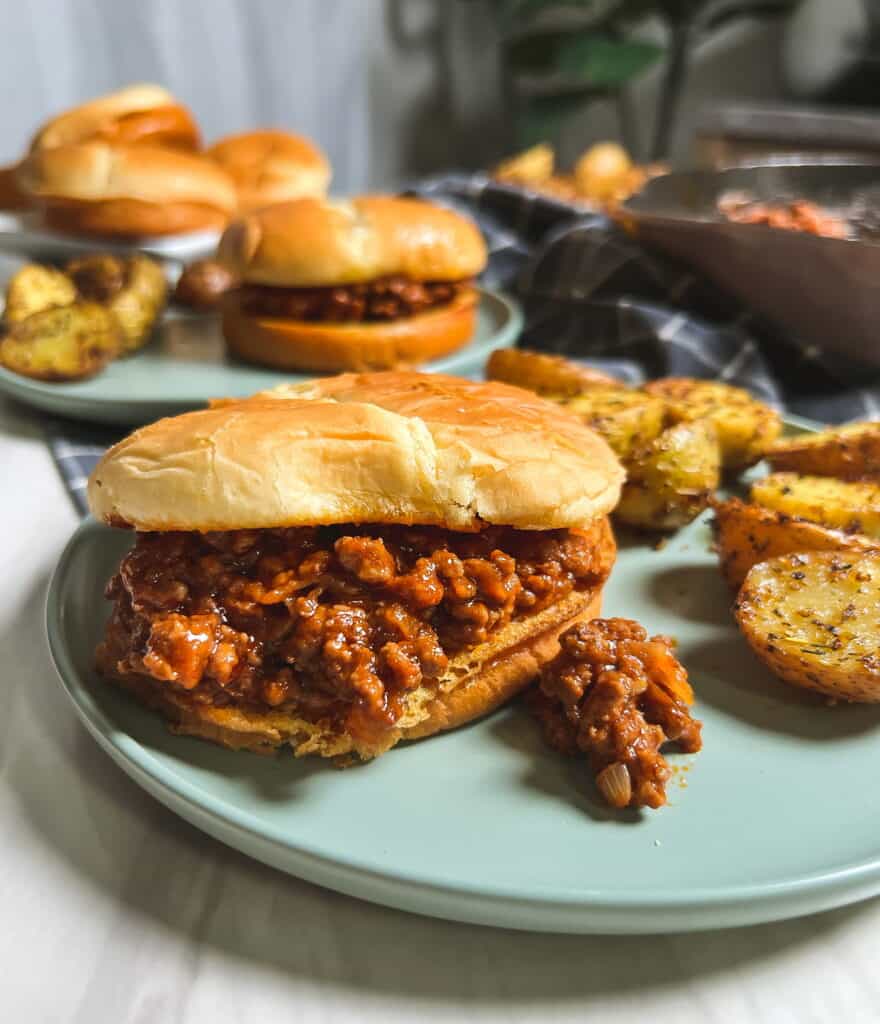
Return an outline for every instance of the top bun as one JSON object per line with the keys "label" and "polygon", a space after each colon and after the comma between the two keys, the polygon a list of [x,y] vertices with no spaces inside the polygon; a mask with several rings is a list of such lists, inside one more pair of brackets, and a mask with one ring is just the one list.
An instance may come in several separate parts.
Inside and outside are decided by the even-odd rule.
{"label": "top bun", "polygon": [[233,178],[238,194],[240,212],[246,213],[262,207],[304,197],[320,197],[325,195],[331,176],[330,166],[325,156],[312,142],[301,136],[278,130],[258,130],[225,137],[206,150],[206,155],[217,162]]}
{"label": "top bun", "polygon": [[148,143],[196,150],[200,144],[199,130],[191,114],[164,88],[151,84],[136,84],[94,99],[50,119],[33,139],[30,148],[31,152],[94,139],[123,144]]}
{"label": "top bun", "polygon": [[414,280],[458,280],[476,275],[485,267],[487,255],[485,242],[473,222],[448,209],[418,199],[368,195],[348,201],[312,199],[301,199],[267,208],[233,222],[224,233],[218,251],[221,261],[231,266],[246,283],[290,287],[314,287],[360,283],[391,275],[401,275]]}
{"label": "top bun", "polygon": [[215,208],[230,216],[237,206],[235,190],[228,176],[212,162],[197,154],[146,145],[132,147],[114,146],[99,140],[35,151],[19,166],[18,181],[28,194],[42,200],[62,199],[91,202],[114,199],[130,199],[153,203],[187,202]]}
{"label": "top bun", "polygon": [[491,523],[535,530],[580,527],[610,512],[617,502],[625,472],[603,440],[559,407],[516,387],[413,372],[388,372],[327,378],[159,421],[133,433],[106,452],[89,480],[88,501],[95,516],[110,524],[145,530],[205,531],[348,523],[433,524],[456,530],[475,530]]}

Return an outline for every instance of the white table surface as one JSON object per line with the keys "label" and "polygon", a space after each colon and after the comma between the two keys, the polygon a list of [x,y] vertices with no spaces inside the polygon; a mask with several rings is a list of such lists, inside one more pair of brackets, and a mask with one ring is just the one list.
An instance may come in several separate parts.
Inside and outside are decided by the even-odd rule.
{"label": "white table surface", "polygon": [[620,938],[537,935],[440,922],[369,905],[287,877],[233,852],[174,817],[130,782],[93,743],[68,706],[49,661],[43,634],[44,593],[54,563],[77,520],[44,445],[37,419],[20,408],[0,402],[0,573],[0,879],[0,1020],[19,1023],[120,1024],[254,1022],[418,1021],[569,1022],[691,1021],[811,1024],[880,1021],[880,901],[776,925],[692,935]]}

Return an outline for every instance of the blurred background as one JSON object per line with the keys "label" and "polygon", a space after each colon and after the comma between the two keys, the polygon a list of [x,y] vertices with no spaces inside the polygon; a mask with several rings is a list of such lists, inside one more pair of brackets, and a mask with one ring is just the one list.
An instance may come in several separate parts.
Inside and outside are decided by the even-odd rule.
{"label": "blurred background", "polygon": [[185,0],[32,0],[5,4],[0,47],[0,86],[7,99],[0,161],[16,158],[42,119],[77,102],[137,80],[161,82],[193,109],[208,138],[259,124],[292,129],[317,139],[333,163],[335,191],[393,186],[412,177],[452,168],[486,168],[508,153],[543,138],[555,144],[562,163],[570,161],[595,139],[618,138],[641,160],[724,162],[731,151],[773,145],[784,135],[788,144],[873,151],[876,141],[863,123],[831,140],[827,124],[779,114],[781,103],[869,109],[880,94],[880,17],[876,0],[582,0],[557,4],[542,0]]}

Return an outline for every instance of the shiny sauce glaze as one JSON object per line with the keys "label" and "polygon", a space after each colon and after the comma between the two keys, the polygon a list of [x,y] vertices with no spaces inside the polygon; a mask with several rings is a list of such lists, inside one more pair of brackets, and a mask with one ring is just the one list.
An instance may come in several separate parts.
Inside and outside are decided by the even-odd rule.
{"label": "shiny sauce glaze", "polygon": [[202,533],[142,533],[106,589],[114,607],[97,660],[102,673],[113,678],[130,677],[172,690],[179,702],[290,710],[312,721],[335,719],[354,733],[392,727],[402,712],[408,692],[441,678],[452,656],[490,639],[511,620],[532,615],[574,591],[596,587],[609,573],[615,550],[606,521],[585,530],[535,532],[493,527],[477,533],[457,533],[430,527],[344,526]]}
{"label": "shiny sauce glaze", "polygon": [[560,636],[560,654],[544,668],[540,683],[528,697],[529,708],[542,725],[547,743],[564,754],[586,753],[602,795],[611,806],[659,807],[666,802],[666,785],[671,773],[660,748],[673,741],[686,753],[701,750],[701,724],[689,713],[693,695],[686,671],[674,655],[672,642],[662,635],[649,638],[644,628],[632,619],[609,618],[578,624]]}

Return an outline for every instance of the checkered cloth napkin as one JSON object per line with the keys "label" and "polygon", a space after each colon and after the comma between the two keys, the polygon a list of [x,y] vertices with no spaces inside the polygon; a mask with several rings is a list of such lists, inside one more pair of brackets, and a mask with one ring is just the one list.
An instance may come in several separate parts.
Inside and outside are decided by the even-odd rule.
{"label": "checkered cloth napkin", "polygon": [[[880,377],[876,372],[777,335],[717,288],[683,268],[647,252],[613,226],[603,215],[578,213],[566,204],[493,182],[481,175],[446,175],[417,183],[408,191],[466,212],[478,222],[488,241],[491,259],[482,280],[488,286],[514,292],[525,310],[525,325],[520,344],[587,361],[632,383],[667,375],[715,379],[746,388],[770,404],[826,422],[880,417]],[[85,482],[100,454],[120,434],[57,420],[49,425],[50,449],[77,508],[85,514]]]}

